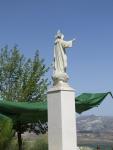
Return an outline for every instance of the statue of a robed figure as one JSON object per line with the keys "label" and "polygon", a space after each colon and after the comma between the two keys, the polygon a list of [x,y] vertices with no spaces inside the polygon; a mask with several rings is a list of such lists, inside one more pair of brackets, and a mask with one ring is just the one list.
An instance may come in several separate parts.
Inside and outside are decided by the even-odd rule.
{"label": "statue of a robed figure", "polygon": [[48,149],[51,150],[79,150],[79,148],[77,146],[77,136],[76,123],[75,96],[75,90],[68,84],[68,80],[69,78],[66,71],[67,69],[67,60],[66,49],[72,47],[74,39],[69,41],[64,41],[64,35],[59,31],[58,31],[55,37],[54,48],[54,54],[53,69],[53,73],[52,77],[53,81],[53,86],[49,89],[47,93],[48,109]]}
{"label": "statue of a robed figure", "polygon": [[69,78],[66,72],[67,66],[67,61],[66,48],[72,47],[73,41],[75,41],[75,39],[68,41],[64,41],[64,35],[59,31],[58,31],[55,37],[54,48],[54,55],[53,70],[53,82],[54,82],[53,84],[55,85],[62,82],[67,82]]}

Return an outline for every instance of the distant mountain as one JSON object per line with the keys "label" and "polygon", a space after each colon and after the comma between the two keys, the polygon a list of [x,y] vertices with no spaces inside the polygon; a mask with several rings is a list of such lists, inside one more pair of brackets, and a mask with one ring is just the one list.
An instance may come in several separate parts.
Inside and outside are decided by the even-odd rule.
{"label": "distant mountain", "polygon": [[81,132],[85,131],[98,132],[110,132],[112,131],[113,133],[113,117],[103,116],[96,116],[92,115],[90,116],[82,116],[77,118],[77,127],[78,131],[83,131]]}
{"label": "distant mountain", "polygon": [[113,144],[113,117],[103,116],[96,116],[92,115],[90,116],[81,116],[77,118],[77,123],[78,139],[78,143],[82,145],[87,144],[95,144],[93,143],[100,144]]}

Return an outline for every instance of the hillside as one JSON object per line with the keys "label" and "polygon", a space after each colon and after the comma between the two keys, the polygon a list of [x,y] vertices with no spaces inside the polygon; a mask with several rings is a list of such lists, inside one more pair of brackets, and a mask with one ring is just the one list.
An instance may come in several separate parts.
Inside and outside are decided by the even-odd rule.
{"label": "hillside", "polygon": [[99,144],[112,145],[113,143],[113,117],[103,116],[96,116],[93,115],[89,116],[82,116],[77,118],[77,123],[78,139],[78,143],[82,145],[87,144],[85,145],[90,144]]}

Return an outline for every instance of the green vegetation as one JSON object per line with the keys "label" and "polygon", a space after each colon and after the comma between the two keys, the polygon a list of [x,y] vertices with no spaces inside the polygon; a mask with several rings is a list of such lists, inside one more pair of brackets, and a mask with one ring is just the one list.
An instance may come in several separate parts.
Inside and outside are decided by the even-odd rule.
{"label": "green vegetation", "polygon": [[12,127],[13,127],[11,119],[5,116],[0,114],[0,149],[2,150],[6,149],[4,148],[8,146],[7,145],[10,141],[13,135],[13,132]]}
{"label": "green vegetation", "polygon": [[87,147],[80,147],[80,150],[95,150],[93,148]]}
{"label": "green vegetation", "polygon": [[0,94],[3,99],[11,101],[28,101],[32,102],[37,101],[41,101],[46,100],[46,93],[48,82],[48,80],[44,78],[45,73],[49,70],[48,69],[45,65],[44,62],[44,60],[39,57],[39,53],[37,50],[33,59],[29,58],[30,59],[26,59],[24,55],[20,53],[20,51],[17,46],[13,47],[10,51],[8,48],[8,46],[5,47],[0,50]]}
{"label": "green vegetation", "polygon": [[[0,99],[5,100],[3,101],[23,102],[34,102],[38,101],[38,102],[42,101],[46,101],[46,93],[48,84],[48,80],[49,79],[45,78],[45,74],[48,70],[48,67],[45,66],[44,61],[44,60],[39,57],[39,53],[37,50],[36,52],[33,59],[30,58],[26,59],[24,55],[20,53],[20,51],[17,46],[13,47],[10,51],[8,48],[8,46],[6,46],[0,50]],[[0,142],[1,149],[2,145],[3,147],[5,142],[8,143],[7,140],[12,138],[12,132],[10,131],[12,127],[13,127],[17,133],[18,137],[19,150],[22,150],[22,143],[21,134],[27,130],[28,129],[28,125],[27,123],[23,125],[21,122],[18,122],[15,126],[15,128],[13,125],[11,127],[9,122],[6,127],[5,121],[6,122],[8,122],[7,118],[4,122],[1,119],[2,124],[0,127],[1,128],[0,135],[2,135],[2,141],[0,137],[1,144]],[[2,130],[7,130],[5,131],[8,133],[3,132],[5,133],[3,135]],[[3,146],[2,144],[3,142]]]}
{"label": "green vegetation", "polygon": [[[88,145],[80,146],[80,150],[97,150],[97,148],[98,144],[86,144]],[[113,148],[113,146],[109,144],[107,145],[105,144],[101,145],[103,144],[99,145],[100,149],[101,150],[112,150]]]}
{"label": "green vegetation", "polygon": [[[47,134],[43,135],[40,135],[39,138],[38,136],[36,140],[32,142],[32,146],[30,142],[29,140],[29,142],[25,142],[25,147],[24,145],[25,149],[26,150],[48,150],[48,143],[47,138]],[[30,144],[31,145],[31,149],[30,146]]]}
{"label": "green vegetation", "polygon": [[[47,134],[43,135],[36,136],[38,137],[34,140],[29,140],[27,139],[23,140],[23,150],[48,150],[48,147]],[[5,150],[18,150],[18,144],[16,138],[13,138]]]}

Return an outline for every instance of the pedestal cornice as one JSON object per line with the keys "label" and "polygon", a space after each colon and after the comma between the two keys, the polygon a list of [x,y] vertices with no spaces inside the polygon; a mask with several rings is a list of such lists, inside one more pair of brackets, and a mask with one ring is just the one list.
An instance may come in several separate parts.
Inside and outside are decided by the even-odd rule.
{"label": "pedestal cornice", "polygon": [[61,91],[70,91],[75,92],[75,89],[71,88],[68,83],[62,83],[64,82],[60,83],[50,88],[47,92],[47,93],[51,93]]}

